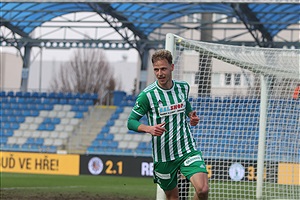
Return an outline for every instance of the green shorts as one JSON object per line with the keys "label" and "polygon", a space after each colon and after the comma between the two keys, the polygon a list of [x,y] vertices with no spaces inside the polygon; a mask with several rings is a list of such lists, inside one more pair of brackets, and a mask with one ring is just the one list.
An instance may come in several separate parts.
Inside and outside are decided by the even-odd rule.
{"label": "green shorts", "polygon": [[200,172],[207,173],[205,162],[204,162],[201,151],[193,151],[179,158],[172,161],[166,162],[155,162],[154,165],[154,169],[153,173],[154,179],[154,183],[158,183],[162,189],[166,191],[171,190],[175,188],[177,184],[177,180],[178,170],[189,180],[190,180],[191,176],[195,174]]}

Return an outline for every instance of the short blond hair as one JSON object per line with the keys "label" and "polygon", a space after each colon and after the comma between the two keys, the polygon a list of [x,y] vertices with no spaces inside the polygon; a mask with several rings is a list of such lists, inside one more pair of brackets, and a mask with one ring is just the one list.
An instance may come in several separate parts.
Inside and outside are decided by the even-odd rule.
{"label": "short blond hair", "polygon": [[152,63],[153,65],[155,61],[156,63],[156,61],[166,59],[170,65],[171,64],[173,63],[173,58],[171,52],[167,50],[163,49],[156,51],[152,56]]}

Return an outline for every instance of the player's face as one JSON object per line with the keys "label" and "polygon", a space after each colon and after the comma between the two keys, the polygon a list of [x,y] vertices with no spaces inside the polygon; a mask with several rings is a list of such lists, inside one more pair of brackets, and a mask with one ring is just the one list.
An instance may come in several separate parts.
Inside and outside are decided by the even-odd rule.
{"label": "player's face", "polygon": [[153,63],[153,65],[154,73],[158,81],[159,86],[163,88],[164,89],[169,89],[171,88],[173,83],[172,82],[172,72],[174,69],[174,64],[169,64],[166,59],[162,59],[164,60],[158,60]]}

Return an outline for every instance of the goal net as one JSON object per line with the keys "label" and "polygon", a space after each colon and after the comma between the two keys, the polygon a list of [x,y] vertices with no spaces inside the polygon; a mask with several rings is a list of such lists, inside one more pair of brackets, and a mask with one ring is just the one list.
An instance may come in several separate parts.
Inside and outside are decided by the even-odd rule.
{"label": "goal net", "polygon": [[[167,34],[166,48],[173,53],[175,67],[173,78],[188,81],[191,87],[190,94],[190,100],[200,119],[199,125],[191,128],[199,149],[201,150],[206,161],[210,186],[209,199],[300,199],[300,99],[293,93],[300,82],[299,66],[300,60],[300,51],[295,49],[281,49],[235,46],[201,42],[187,39],[171,34]],[[194,192],[192,185],[179,175],[180,191],[180,199],[192,199]]]}

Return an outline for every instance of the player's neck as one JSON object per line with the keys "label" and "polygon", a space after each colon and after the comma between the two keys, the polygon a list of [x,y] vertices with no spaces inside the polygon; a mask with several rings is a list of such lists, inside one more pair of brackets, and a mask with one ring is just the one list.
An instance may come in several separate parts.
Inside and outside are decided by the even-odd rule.
{"label": "player's neck", "polygon": [[165,90],[170,90],[173,86],[174,82],[173,84],[173,80],[169,81],[166,83],[162,85],[158,82],[157,85],[158,83],[159,87]]}

